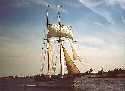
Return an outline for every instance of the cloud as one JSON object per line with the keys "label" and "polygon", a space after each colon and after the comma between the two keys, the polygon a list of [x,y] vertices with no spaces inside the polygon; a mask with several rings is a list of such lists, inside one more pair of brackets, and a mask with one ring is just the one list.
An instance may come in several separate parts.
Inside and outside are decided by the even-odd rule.
{"label": "cloud", "polygon": [[[112,23],[113,21],[112,21],[112,17],[110,16],[110,13],[105,10],[104,7],[102,7],[102,6],[105,6],[105,3],[104,0],[79,0],[79,2],[81,2],[81,4],[82,4],[90,9],[94,12],[105,18],[108,22]],[[99,8],[98,8],[99,5]],[[101,6],[101,5],[103,5]],[[104,5],[103,4],[104,4]]]}
{"label": "cloud", "polygon": [[52,5],[50,3],[45,0],[34,0],[36,1],[32,0],[28,0],[28,1],[38,5],[46,5],[44,6]]}
{"label": "cloud", "polygon": [[27,6],[38,5],[46,6],[51,5],[48,1],[44,0],[34,0],[36,1],[32,0],[13,0],[12,4],[13,2],[13,7],[14,5],[18,7],[22,7],[26,6],[27,8]]}
{"label": "cloud", "polygon": [[[81,4],[87,7],[97,14],[98,14],[106,19],[110,24],[114,24],[115,22],[113,17],[118,15],[115,13],[117,13],[123,9],[124,11],[125,9],[125,1],[123,0],[78,0]],[[122,17],[120,14],[119,17]]]}
{"label": "cloud", "polygon": [[94,24],[98,26],[103,27],[103,24],[98,22],[94,22]]}
{"label": "cloud", "polygon": [[[50,7],[48,8],[55,11],[59,10],[58,9],[56,4],[51,2],[48,0],[13,0],[9,1],[11,0],[2,1],[4,0],[0,1],[0,7],[12,7],[16,8],[29,7],[36,7],[47,8],[49,4]],[[62,12],[67,13],[67,10],[63,9],[62,8]]]}
{"label": "cloud", "polygon": [[83,39],[79,41],[81,45],[82,44],[86,44],[84,45],[94,47],[99,47],[105,44],[105,41],[104,40],[97,37],[91,36],[85,36],[81,38]]}
{"label": "cloud", "polygon": [[80,2],[86,6],[89,7],[95,7],[103,3],[103,1],[101,0],[79,0],[79,2]]}
{"label": "cloud", "polygon": [[60,2],[64,5],[74,8],[78,8],[82,6],[81,5],[78,1],[77,3],[77,0],[61,0]]}
{"label": "cloud", "polygon": [[125,22],[125,17],[122,16],[121,19],[124,24]]}
{"label": "cloud", "polygon": [[118,5],[116,4],[121,5],[119,6],[123,9],[125,9],[125,1],[123,0],[105,0],[107,5]]}
{"label": "cloud", "polygon": [[[43,6],[48,7],[49,4],[50,7],[49,8],[56,11],[58,10],[57,5],[54,3],[50,3],[50,1],[46,0],[26,0],[30,3],[35,4],[38,6]],[[63,7],[62,10],[61,8],[62,12],[67,13],[67,9],[66,11]]]}
{"label": "cloud", "polygon": [[28,6],[29,4],[28,0],[10,0],[12,1],[8,0],[1,0],[0,3],[0,7],[17,7]]}
{"label": "cloud", "polygon": [[[84,60],[88,63],[92,65],[97,71],[99,68],[100,67],[104,67],[105,70],[114,69],[112,68],[123,66],[125,65],[125,56],[124,58],[125,52],[124,53],[125,47],[125,33],[124,28],[123,26],[119,26],[111,25],[107,26],[107,25],[98,23],[90,26],[91,25],[84,25],[84,23],[80,24],[81,22],[77,22],[76,24],[78,23],[79,29],[75,28],[78,30],[76,31],[80,31],[79,36],[77,36],[79,47],[79,52],[81,57],[86,57],[87,60]],[[80,67],[83,69],[83,66],[85,67],[87,65],[84,65]],[[97,27],[98,26],[100,27]],[[90,28],[91,27],[93,28]]]}
{"label": "cloud", "polygon": [[106,7],[110,6],[119,5],[120,5],[121,8],[125,9],[125,1],[123,0],[79,0],[79,2],[80,2],[84,5],[88,7],[94,8],[99,6],[102,7],[99,5],[105,4]]}
{"label": "cloud", "polygon": [[[124,25],[110,24],[106,25],[108,24],[101,23],[97,21],[98,22],[92,22],[88,24],[82,19],[78,21],[74,24],[75,30],[75,37],[78,32],[79,34],[77,36],[79,47],[79,51],[81,58],[86,57],[87,60],[85,60],[86,61],[94,67],[94,69],[98,70],[100,67],[104,67],[105,70],[114,69],[112,68],[123,66],[125,65],[125,56],[124,58],[125,52],[124,53],[125,47],[125,36]],[[81,66],[81,70],[83,70],[86,65]],[[84,58],[83,60],[84,62]]]}
{"label": "cloud", "polygon": [[[80,50],[79,52],[82,58],[84,55],[87,59],[88,60],[84,60],[91,65],[93,65],[93,68],[96,70],[100,69],[98,68],[100,67],[104,67],[104,70],[107,70],[112,69],[121,65],[125,65],[124,61],[125,59],[124,55],[124,51],[122,50],[124,50],[123,46],[121,46],[119,41],[118,40],[120,39],[116,39],[119,37],[117,35],[117,38],[115,38],[115,34],[110,40],[110,37],[105,35],[106,38],[107,36],[110,41],[106,40],[108,41],[104,41],[104,39],[100,37],[93,36],[89,37],[91,36],[86,36],[79,38],[82,39],[79,44],[80,45],[79,50]],[[88,65],[84,65],[85,68],[87,66],[88,68]],[[110,66],[109,68],[109,65],[116,65],[114,66]],[[116,40],[117,41],[114,41],[112,40]],[[82,65],[81,67],[83,67]],[[89,67],[91,67],[90,65]]]}

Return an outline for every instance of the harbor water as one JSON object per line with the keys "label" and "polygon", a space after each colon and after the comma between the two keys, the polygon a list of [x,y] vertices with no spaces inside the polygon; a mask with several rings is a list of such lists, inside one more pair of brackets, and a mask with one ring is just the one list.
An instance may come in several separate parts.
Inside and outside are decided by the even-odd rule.
{"label": "harbor water", "polygon": [[67,85],[67,88],[66,86],[64,87],[63,85],[59,87],[57,86],[50,86],[54,84],[53,83],[47,86],[45,86],[44,81],[41,86],[37,86],[39,85],[37,84],[31,80],[19,80],[15,79],[17,80],[12,79],[14,80],[1,79],[0,82],[0,91],[125,91],[125,78],[92,78],[83,77],[79,78],[76,78],[74,79],[72,87],[68,86],[69,84],[68,83],[64,85]]}

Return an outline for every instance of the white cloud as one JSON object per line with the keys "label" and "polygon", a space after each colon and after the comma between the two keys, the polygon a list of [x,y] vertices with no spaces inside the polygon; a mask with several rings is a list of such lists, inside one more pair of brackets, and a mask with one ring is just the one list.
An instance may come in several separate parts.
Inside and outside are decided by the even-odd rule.
{"label": "white cloud", "polygon": [[82,5],[75,0],[61,0],[60,2],[65,5],[68,6],[72,7],[75,8],[73,7],[77,8],[81,6]]}
{"label": "white cloud", "polygon": [[125,9],[125,0],[79,0],[79,2],[80,2],[84,5],[88,7],[90,7],[94,8],[102,4],[104,4],[108,7],[109,6],[111,6],[119,4],[121,7],[121,8]]}
{"label": "white cloud", "polygon": [[[99,70],[99,68],[102,69],[99,67],[104,67],[105,70],[114,69],[112,68],[123,66],[125,65],[125,56],[124,58],[125,52],[124,53],[125,48],[125,44],[124,46],[125,40],[125,32],[123,31],[119,28],[118,29],[115,27],[108,26],[104,28],[106,29],[104,30],[109,30],[107,31],[94,31],[97,33],[93,34],[88,34],[80,35],[78,36],[79,46],[79,52],[82,58],[83,57],[85,56],[87,58],[86,62],[92,65],[93,65],[93,66],[95,70]],[[87,65],[85,65],[81,66],[81,69],[83,69],[83,66],[86,67],[85,66]]]}
{"label": "white cloud", "polygon": [[119,4],[121,8],[125,9],[125,0],[105,0],[108,6],[109,5],[115,5]]}
{"label": "white cloud", "polygon": [[93,8],[91,7],[95,7],[103,3],[103,1],[101,0],[79,0],[79,2],[80,2],[86,6],[89,7]]}
{"label": "white cloud", "polygon": [[84,44],[94,46],[92,47],[99,46],[97,47],[104,45],[105,43],[105,41],[104,40],[97,37],[91,36],[84,36],[81,38],[79,38],[83,40],[79,40],[80,44]]}
{"label": "white cloud", "polygon": [[[97,70],[102,69],[99,67],[104,67],[105,71],[106,70],[112,69],[116,67],[125,66],[125,56],[124,58],[125,52],[124,53],[125,47],[125,35],[124,26],[112,25],[106,25],[101,23],[101,25],[99,22],[95,22],[94,25],[92,23],[91,25],[83,22],[82,18],[81,20],[77,21],[74,25],[75,25],[75,31],[76,29],[75,37],[77,35],[77,37],[79,45],[79,50],[80,55],[83,59],[85,56],[87,60],[85,60],[86,62],[90,64]],[[84,66],[81,66],[81,70],[83,70],[86,65],[82,65]],[[78,33],[80,34],[76,34]]]}
{"label": "white cloud", "polygon": [[31,6],[33,4],[46,6],[51,5],[50,3],[45,0],[13,0],[14,2],[13,1],[13,6],[22,7],[27,6]]}
{"label": "white cloud", "polygon": [[[92,10],[94,12],[105,18],[109,23],[110,23],[114,22],[112,21],[112,17],[111,17],[109,12],[103,9],[100,5],[101,5],[105,4],[104,0],[79,0],[79,2],[80,2],[85,6]],[[99,8],[97,7],[100,6]]]}
{"label": "white cloud", "polygon": [[[57,11],[58,9],[57,10],[57,5],[53,4],[55,3],[50,3],[50,1],[48,0],[14,0],[10,1],[8,0],[8,3],[4,6],[7,7],[17,7],[15,8],[19,7],[17,8],[26,7],[32,7],[36,6],[34,7],[39,6],[46,7],[47,9],[48,5],[51,7],[48,7],[52,10],[53,10]],[[67,10],[63,9],[62,8],[62,12],[67,13]]]}
{"label": "white cloud", "polygon": [[44,6],[52,5],[50,3],[45,0],[28,0],[29,2],[33,2],[34,4],[41,5],[46,5]]}
{"label": "white cloud", "polygon": [[121,19],[122,22],[125,23],[125,17],[122,16]]}
{"label": "white cloud", "polygon": [[[47,5],[51,6],[49,8],[56,11],[58,10],[57,5],[54,3],[50,3],[49,1],[45,0],[29,0],[27,1],[34,3],[32,4],[41,5],[47,7],[49,6]],[[66,9],[62,8],[61,7],[62,12],[67,13],[68,11]]]}
{"label": "white cloud", "polygon": [[103,27],[103,24],[98,22],[94,22],[94,24],[98,26]]}
{"label": "white cloud", "polygon": [[[98,70],[99,67],[104,67],[105,70],[107,70],[114,67],[114,66],[106,67],[106,65],[114,65],[115,63],[115,68],[116,67],[120,65],[125,65],[124,60],[125,60],[124,55],[123,48],[121,48],[118,44],[114,44],[106,42],[103,42],[102,40],[102,43],[100,38],[98,38],[97,41],[98,42],[94,41],[95,42],[94,44],[95,44],[99,45],[96,47],[90,46],[83,46],[85,45],[86,45],[86,41],[85,43],[84,41],[82,45],[84,45],[82,46],[80,46],[79,50],[80,48],[79,54],[80,52],[81,57],[84,56],[88,59],[84,61],[86,61],[86,62],[92,65],[93,65],[95,70]],[[90,45],[94,45],[93,44],[94,43],[89,41],[91,40],[89,39],[88,38],[88,43],[90,43]],[[87,66],[88,68],[88,65],[83,65],[84,67]]]}
{"label": "white cloud", "polygon": [[114,8],[115,5],[121,5],[119,6],[123,9],[125,9],[125,1],[123,0],[78,0],[79,2],[90,9],[94,12],[105,18],[109,23],[114,24],[114,21],[112,17],[112,13],[111,8]]}

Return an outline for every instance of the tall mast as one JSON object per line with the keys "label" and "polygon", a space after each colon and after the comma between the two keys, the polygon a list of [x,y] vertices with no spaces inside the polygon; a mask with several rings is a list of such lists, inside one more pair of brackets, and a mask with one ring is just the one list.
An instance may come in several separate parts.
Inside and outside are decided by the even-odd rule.
{"label": "tall mast", "polygon": [[60,17],[61,19],[60,8],[63,6],[59,5],[57,6],[58,8],[58,13],[57,14],[59,15],[57,15],[59,27],[60,34],[59,38],[60,50],[60,62],[61,66],[60,70],[62,77],[64,74],[63,69],[62,58],[61,54],[62,56],[62,50],[61,52],[62,46],[61,33],[61,21]]}
{"label": "tall mast", "polygon": [[[48,30],[49,21],[48,16],[48,8],[46,11],[46,24]],[[49,5],[48,6],[49,8]]]}
{"label": "tall mast", "polygon": [[[43,35],[44,35],[43,40],[44,38],[42,45],[43,43],[42,51],[44,52],[40,55],[42,56],[44,61],[46,60],[45,55],[46,57],[46,50],[44,49],[45,45],[47,48],[46,42],[44,41],[48,41],[46,34],[46,30],[44,28]],[[45,17],[46,21],[46,25],[45,23],[47,30],[48,28],[49,23],[48,14],[48,10],[47,8]],[[43,73],[44,68],[44,64],[42,63],[40,68],[40,72],[41,70]],[[49,69],[49,64],[48,67]],[[48,6],[49,8],[49,5]]]}
{"label": "tall mast", "polygon": [[[50,59],[49,56],[50,58],[49,51],[49,46],[51,45],[47,46],[47,51],[48,59],[47,57],[48,61],[48,75],[50,75]],[[48,8],[46,11],[46,22],[47,32],[48,30],[49,21],[48,16]],[[47,36],[45,40],[47,40],[47,44],[49,44],[49,40]],[[48,6],[49,8],[49,5]],[[50,77],[51,77],[52,76],[50,76]]]}

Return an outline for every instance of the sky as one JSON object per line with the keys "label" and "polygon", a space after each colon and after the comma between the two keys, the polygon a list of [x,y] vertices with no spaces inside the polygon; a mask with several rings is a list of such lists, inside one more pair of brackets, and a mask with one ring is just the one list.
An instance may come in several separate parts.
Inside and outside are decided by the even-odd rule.
{"label": "sky", "polygon": [[[40,61],[41,45],[43,37],[43,31],[45,27],[45,12],[48,4],[50,5],[49,12],[50,19],[51,23],[56,23],[57,13],[57,5],[63,5],[62,13],[61,18],[62,23],[64,23],[73,26],[73,31],[75,35],[76,40],[78,40],[78,52],[81,58],[87,63],[91,65],[94,70],[98,70],[103,67],[106,71],[115,68],[122,67],[120,68],[125,68],[125,0],[0,0],[0,76],[17,75],[32,75],[40,73]],[[81,72],[83,72],[91,67],[83,64],[79,64],[79,68]]]}

